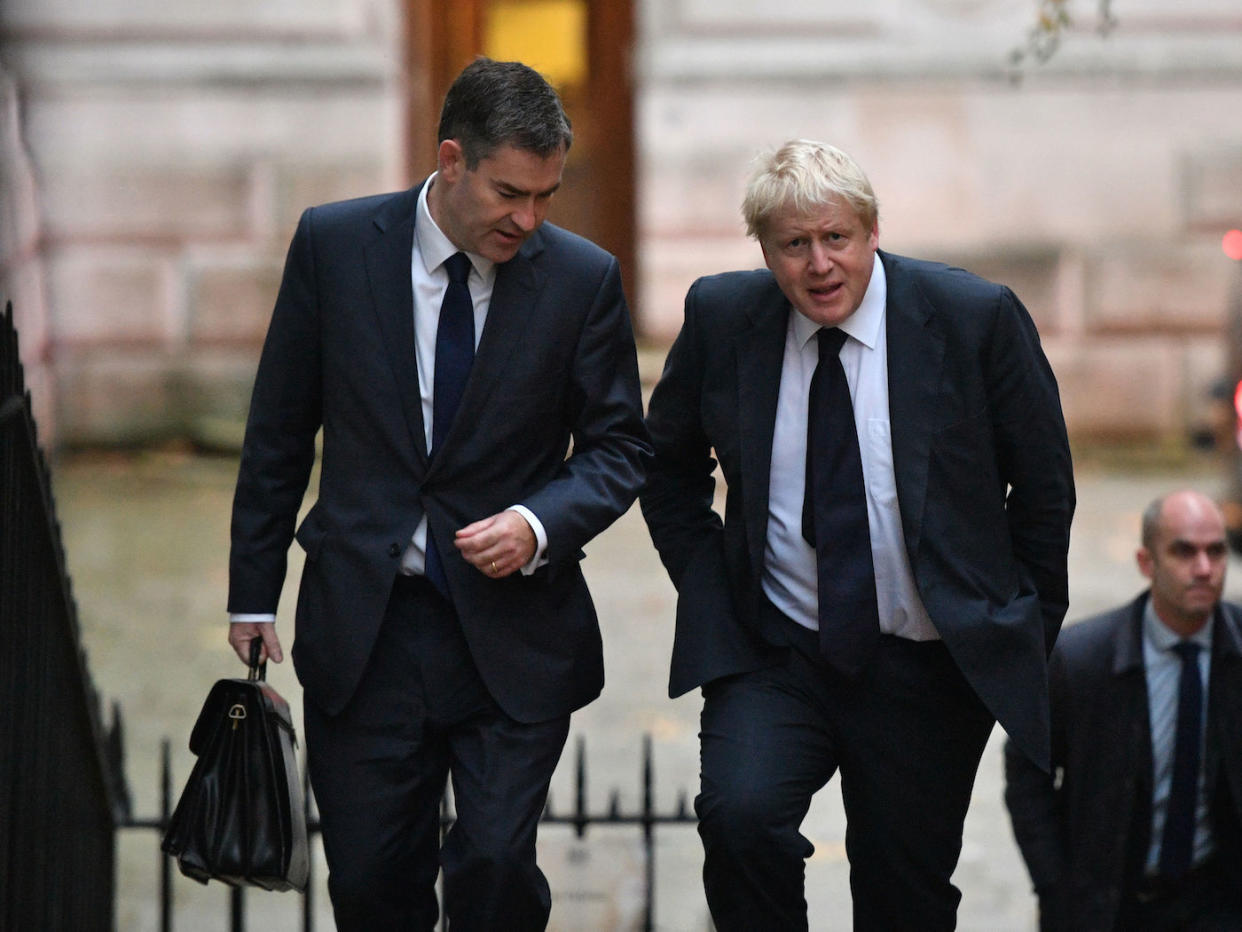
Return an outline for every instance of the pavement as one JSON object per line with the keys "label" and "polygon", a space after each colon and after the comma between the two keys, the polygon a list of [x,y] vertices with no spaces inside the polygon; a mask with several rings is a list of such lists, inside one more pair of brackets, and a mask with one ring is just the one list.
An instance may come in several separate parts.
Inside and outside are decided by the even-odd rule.
{"label": "pavement", "polygon": [[[211,682],[242,670],[225,643],[228,519],[236,459],[163,451],[64,457],[54,466],[54,489],[90,667],[104,701],[118,700],[124,713],[128,775],[137,817],[155,816],[159,806],[158,761],[162,739],[172,739],[174,793],[178,793],[193,763],[185,741]],[[584,566],[597,600],[605,644],[608,683],[601,698],[574,716],[572,735],[586,738],[589,810],[604,813],[615,788],[623,812],[641,807],[642,735],[653,738],[657,810],[670,813],[683,790],[691,799],[697,787],[698,694],[670,701],[665,691],[675,597],[634,508],[590,546]],[[1193,486],[1213,495],[1223,491],[1223,474],[1210,459],[1136,467],[1082,459],[1078,465],[1078,509],[1071,544],[1071,621],[1130,599],[1143,585],[1133,562],[1141,510],[1152,497],[1177,487]],[[599,826],[579,841],[567,827],[545,827],[540,834],[540,860],[553,888],[553,930],[628,930],[641,928],[644,883],[642,847],[638,828]],[[988,746],[977,780],[955,883],[963,891],[958,927],[969,932],[1025,932],[1036,928],[1034,902],[1002,801],[1001,734],[998,729]],[[833,931],[851,928],[843,813],[835,780],[817,796],[802,830],[816,847],[805,871],[812,929]],[[656,927],[667,932],[698,932],[711,928],[699,880],[701,852],[693,826],[669,825],[656,832]],[[129,830],[118,841],[118,930],[158,929],[158,840],[152,831]],[[175,929],[215,930],[227,927],[227,889],[178,878],[175,888]],[[247,900],[251,927],[272,930],[301,928],[296,895],[252,893]],[[269,679],[300,713],[301,692],[288,662],[269,668]],[[563,812],[574,800],[569,754],[553,782],[553,804]],[[296,590],[289,583],[280,606],[279,625],[288,648]],[[333,929],[319,863],[316,917],[319,930]],[[1242,599],[1242,567],[1235,560],[1227,593]],[[301,552],[291,552],[290,580],[297,580]]]}

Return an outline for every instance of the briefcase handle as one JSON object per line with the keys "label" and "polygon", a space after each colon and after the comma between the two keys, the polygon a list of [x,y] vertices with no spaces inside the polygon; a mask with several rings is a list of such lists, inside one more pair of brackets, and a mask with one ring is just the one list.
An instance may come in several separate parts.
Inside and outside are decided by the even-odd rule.
{"label": "briefcase handle", "polygon": [[250,681],[265,681],[266,667],[266,662],[260,663],[260,658],[263,642],[262,637],[256,636],[250,641],[250,650],[249,671],[247,679]]}

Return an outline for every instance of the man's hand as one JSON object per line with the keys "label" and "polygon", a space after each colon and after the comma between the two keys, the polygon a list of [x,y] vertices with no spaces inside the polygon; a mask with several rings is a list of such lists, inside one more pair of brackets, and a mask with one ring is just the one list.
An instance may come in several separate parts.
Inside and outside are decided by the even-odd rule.
{"label": "man's hand", "polygon": [[516,511],[505,511],[466,526],[456,532],[455,543],[464,559],[490,578],[501,578],[521,569],[533,558],[537,547],[537,541],[533,530],[524,517]]}
{"label": "man's hand", "polygon": [[262,637],[263,646],[260,652],[260,663],[269,659],[277,663],[283,661],[283,653],[275,629],[275,624],[267,622],[234,622],[229,625],[228,641],[242,661],[248,665],[250,660],[250,644],[254,637]]}

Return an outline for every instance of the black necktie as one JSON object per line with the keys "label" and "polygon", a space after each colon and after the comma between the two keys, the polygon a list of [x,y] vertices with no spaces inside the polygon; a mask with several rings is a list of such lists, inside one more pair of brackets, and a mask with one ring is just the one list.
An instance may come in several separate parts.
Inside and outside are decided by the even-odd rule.
{"label": "black necktie", "polygon": [[819,642],[825,660],[848,676],[858,673],[873,653],[879,637],[874,571],[862,464],[848,383],[838,355],[847,335],[837,328],[823,328],[818,332],[819,358],[809,391],[806,487],[803,512],[803,536],[817,551]]}
{"label": "black necktie", "polygon": [[1183,640],[1171,648],[1181,656],[1177,722],[1171,787],[1166,809],[1159,865],[1161,876],[1181,877],[1191,867],[1196,819],[1200,762],[1202,697],[1202,686],[1197,658],[1199,645]]}
{"label": "black necktie", "polygon": [[[441,306],[436,337],[433,396],[431,456],[435,455],[448,434],[462,397],[474,358],[475,344],[474,309],[467,281],[471,266],[469,258],[462,252],[457,252],[443,263],[450,279]],[[432,535],[428,527],[425,558],[425,575],[446,598],[450,598],[444,569]]]}

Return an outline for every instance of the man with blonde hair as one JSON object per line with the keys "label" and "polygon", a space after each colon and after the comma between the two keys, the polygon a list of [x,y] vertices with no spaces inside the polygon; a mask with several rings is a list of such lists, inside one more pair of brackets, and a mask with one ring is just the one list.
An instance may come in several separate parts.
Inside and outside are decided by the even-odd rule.
{"label": "man with blonde hair", "polygon": [[[951,882],[977,765],[995,719],[1040,767],[1049,765],[1046,659],[1067,607],[1067,545],[1074,500],[1070,458],[1056,384],[1030,317],[1012,291],[960,270],[878,251],[878,204],[866,176],[849,155],[822,143],[796,139],[759,161],[742,204],[748,231],[758,240],[767,269],[703,277],[686,295],[684,324],[651,400],[647,423],[657,455],[640,500],[654,541],[679,593],[670,693],[702,686],[701,791],[695,803],[705,850],[704,883],[719,930],[807,929],[803,865],[814,849],[798,831],[814,793],[840,770],[856,929],[953,929],[960,894]],[[712,509],[716,459],[728,486],[723,518]]]}

